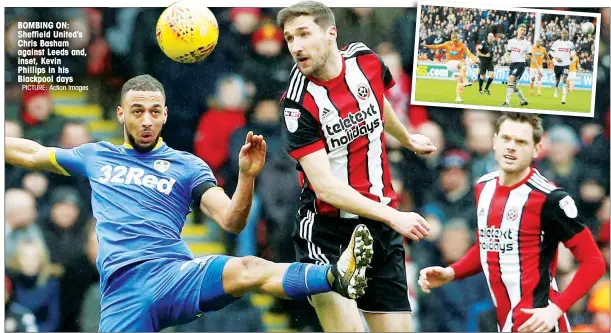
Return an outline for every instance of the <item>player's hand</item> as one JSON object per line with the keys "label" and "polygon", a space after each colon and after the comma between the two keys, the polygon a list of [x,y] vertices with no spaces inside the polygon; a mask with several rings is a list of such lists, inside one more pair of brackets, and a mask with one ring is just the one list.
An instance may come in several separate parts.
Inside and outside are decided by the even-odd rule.
{"label": "player's hand", "polygon": [[245,143],[242,147],[239,154],[239,168],[241,173],[249,176],[256,177],[262,169],[264,165],[266,156],[266,143],[262,135],[254,135],[252,131],[249,131],[247,135]]}
{"label": "player's hand", "polygon": [[551,304],[543,308],[526,309],[522,308],[521,311],[523,313],[531,314],[531,317],[523,324],[519,327],[518,332],[547,332],[552,330],[555,326],[559,318],[562,314],[562,310],[555,304],[551,303]]}
{"label": "player's hand", "polygon": [[405,212],[397,211],[397,215],[392,219],[389,225],[392,228],[403,236],[417,242],[421,239],[427,236],[431,228],[428,222],[420,215],[416,213],[410,212]]}
{"label": "player's hand", "polygon": [[437,148],[428,137],[420,134],[413,134],[409,136],[409,140],[406,145],[406,148],[418,154],[424,155],[428,155],[438,150]]}
{"label": "player's hand", "polygon": [[430,293],[430,290],[441,286],[446,284],[450,282],[454,279],[455,275],[454,270],[449,267],[431,266],[433,267],[428,267],[421,270],[419,275],[418,284],[423,292],[427,294]]}

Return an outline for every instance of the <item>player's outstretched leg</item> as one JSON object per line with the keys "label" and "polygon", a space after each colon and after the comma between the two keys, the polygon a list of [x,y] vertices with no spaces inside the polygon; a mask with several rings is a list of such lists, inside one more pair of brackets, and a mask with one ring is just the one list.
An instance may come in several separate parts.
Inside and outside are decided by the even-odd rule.
{"label": "player's outstretched leg", "polygon": [[347,298],[355,299],[364,295],[367,284],[365,274],[373,256],[373,240],[367,227],[362,224],[356,227],[352,235],[348,248],[344,251],[336,265],[318,265],[299,263],[275,263],[256,257],[231,258],[226,264],[223,271],[223,288],[226,294],[235,297],[239,297],[250,291],[257,291],[267,293],[279,298],[300,299],[313,295],[334,291]]}

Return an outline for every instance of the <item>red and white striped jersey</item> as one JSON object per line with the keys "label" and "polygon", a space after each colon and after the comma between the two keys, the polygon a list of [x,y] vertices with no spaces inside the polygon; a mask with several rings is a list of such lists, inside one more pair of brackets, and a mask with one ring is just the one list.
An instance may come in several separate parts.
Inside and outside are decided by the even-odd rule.
{"label": "red and white striped jersey", "polygon": [[[362,43],[352,43],[342,50],[342,71],[338,77],[324,82],[312,77],[307,77],[295,66],[292,70],[288,88],[282,98],[281,107],[284,120],[283,125],[286,151],[296,160],[321,149],[326,149],[333,175],[351,186],[363,195],[376,201],[396,207],[396,195],[391,186],[391,179],[384,138],[384,92],[395,84],[389,70],[378,56]],[[313,204],[318,214],[329,216],[337,216],[345,218],[357,218],[353,214],[342,211],[316,198],[315,192],[298,164],[303,187],[301,199],[304,205]]]}
{"label": "red and white striped jersey", "polygon": [[[476,182],[477,238],[482,269],[487,279],[489,288],[496,307],[499,328],[503,331],[516,331],[531,315],[522,313],[520,309],[545,307],[556,299],[558,291],[555,279],[557,263],[557,251],[559,242],[565,242],[584,229],[584,225],[580,220],[575,202],[567,192],[557,187],[541,175],[538,170],[531,168],[529,175],[521,182],[511,187],[500,186],[498,180],[498,171],[483,176]],[[564,314],[559,321],[556,331],[566,331],[570,330],[567,318]]]}

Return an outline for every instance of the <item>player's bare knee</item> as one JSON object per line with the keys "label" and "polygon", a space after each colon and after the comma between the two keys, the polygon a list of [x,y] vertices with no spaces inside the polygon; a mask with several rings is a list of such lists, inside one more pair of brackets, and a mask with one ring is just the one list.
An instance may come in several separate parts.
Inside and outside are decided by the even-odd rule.
{"label": "player's bare knee", "polygon": [[241,284],[246,288],[249,289],[257,287],[261,284],[264,276],[264,267],[267,262],[266,260],[253,256],[246,256],[239,259],[242,266],[242,272],[240,275]]}

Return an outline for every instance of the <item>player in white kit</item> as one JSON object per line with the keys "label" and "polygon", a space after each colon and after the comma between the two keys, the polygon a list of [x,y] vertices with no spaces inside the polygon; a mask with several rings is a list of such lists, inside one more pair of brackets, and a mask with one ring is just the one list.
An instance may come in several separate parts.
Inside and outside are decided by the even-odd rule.
{"label": "player in white kit", "polygon": [[505,57],[506,61],[510,63],[510,69],[507,86],[507,92],[505,102],[500,106],[509,106],[511,98],[514,92],[517,94],[520,99],[520,106],[528,105],[527,101],[517,85],[520,78],[524,72],[526,67],[526,62],[529,61],[532,53],[532,45],[529,41],[525,39],[526,31],[526,25],[520,24],[517,30],[517,38],[509,39],[506,49]]}
{"label": "player in white kit", "polygon": [[569,74],[569,66],[571,61],[570,54],[575,48],[573,43],[568,40],[568,31],[564,29],[561,33],[561,39],[555,41],[552,45],[550,53],[554,65],[554,69],[556,77],[556,85],[554,93],[554,97],[558,97],[558,87],[560,82],[562,82],[562,104],[566,104],[567,88],[567,78]]}

